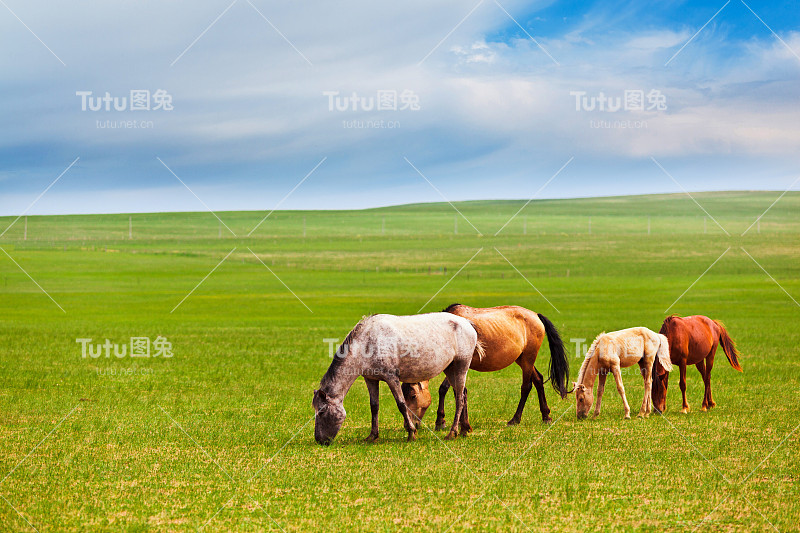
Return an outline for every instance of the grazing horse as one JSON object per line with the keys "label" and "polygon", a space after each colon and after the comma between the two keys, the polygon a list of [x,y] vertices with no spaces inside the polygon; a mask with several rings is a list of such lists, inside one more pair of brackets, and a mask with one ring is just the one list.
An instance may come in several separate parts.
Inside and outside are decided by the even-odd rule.
{"label": "grazing horse", "polygon": [[[547,336],[551,354],[549,377],[552,385],[562,398],[566,397],[569,368],[562,341],[557,330],[546,316],[518,306],[504,306],[488,308],[475,308],[459,304],[452,304],[443,311],[468,319],[477,331],[479,343],[485,352],[485,357],[473,356],[470,368],[480,372],[489,372],[501,370],[516,362],[522,369],[521,397],[516,412],[508,423],[509,427],[519,424],[530,391],[535,386],[537,391],[542,419],[545,423],[551,420],[544,390],[544,378],[534,365],[543,340]],[[443,429],[445,420],[444,401],[451,382],[445,378],[439,389],[439,400],[436,423],[436,429]],[[465,406],[461,423],[462,431],[471,431],[467,410]],[[413,409],[418,406],[414,399],[405,399]]]}
{"label": "grazing horse", "polygon": [[314,391],[312,404],[315,410],[315,441],[328,446],[340,430],[346,416],[343,404],[344,397],[359,376],[364,376],[369,391],[372,420],[371,431],[366,441],[376,441],[378,436],[379,380],[388,384],[403,418],[409,441],[416,440],[416,428],[401,392],[401,382],[414,383],[429,380],[444,371],[456,390],[456,415],[447,438],[452,440],[457,434],[457,424],[463,408],[465,379],[477,344],[477,334],[468,320],[446,313],[432,313],[423,315],[397,316],[382,314],[365,317],[354,327],[338,350],[318,389]]}
{"label": "grazing horse", "polygon": [[[721,345],[730,364],[735,370],[742,371],[738,358],[738,354],[735,344],[721,322],[699,315],[684,317],[673,315],[666,318],[659,332],[669,339],[670,355],[672,365],[678,365],[680,372],[680,386],[683,401],[681,413],[689,413],[689,406],[686,396],[686,365],[695,365],[703,378],[705,390],[701,410],[705,411],[717,405],[712,398],[710,377],[718,344]],[[654,407],[661,412],[666,410],[666,397],[669,374],[656,362],[654,369],[654,378],[652,388]]]}
{"label": "grazing horse", "polygon": [[630,408],[626,397],[620,369],[638,363],[644,379],[645,391],[642,406],[637,417],[644,418],[649,416],[652,404],[650,395],[654,360],[658,360],[666,373],[672,369],[670,361],[668,340],[664,335],[658,334],[644,327],[636,327],[613,332],[600,334],[592,344],[581,367],[575,386],[577,419],[586,418],[593,402],[593,390],[595,377],[599,375],[599,382],[594,417],[599,416],[606,378],[609,371],[613,374],[618,391],[623,400],[625,419],[630,419]]}
{"label": "grazing horse", "polygon": [[432,397],[429,388],[429,381],[424,381],[419,383],[403,383],[401,389],[408,408],[416,419],[422,420],[425,413],[432,403]]}

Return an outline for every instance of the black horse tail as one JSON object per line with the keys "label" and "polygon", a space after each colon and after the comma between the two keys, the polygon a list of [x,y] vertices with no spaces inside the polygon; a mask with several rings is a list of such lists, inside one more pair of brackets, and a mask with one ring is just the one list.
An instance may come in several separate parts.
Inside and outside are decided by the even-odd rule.
{"label": "black horse tail", "polygon": [[719,330],[720,343],[731,366],[736,370],[742,372],[742,370],[738,358],[739,355],[733,340],[729,335],[722,322],[715,320],[713,322],[716,324]]}
{"label": "black horse tail", "polygon": [[554,324],[546,316],[536,313],[544,326],[549,345],[551,357],[549,371],[549,378],[553,387],[560,395],[562,399],[568,395],[567,384],[569,378],[569,365],[562,340]]}

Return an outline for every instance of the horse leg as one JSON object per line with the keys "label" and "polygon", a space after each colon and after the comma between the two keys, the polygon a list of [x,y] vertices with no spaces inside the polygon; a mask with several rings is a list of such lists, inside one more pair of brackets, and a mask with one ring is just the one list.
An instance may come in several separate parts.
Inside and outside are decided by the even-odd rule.
{"label": "horse leg", "polygon": [[[528,363],[532,369],[531,378],[532,383],[536,390],[538,398],[542,421],[546,423],[553,422],[549,412],[551,412],[547,403],[544,387],[544,379],[541,373],[534,366],[538,352],[539,346],[530,346],[523,354],[521,359],[527,367]],[[522,411],[519,414],[521,419]],[[521,368],[525,368],[521,364]]]}
{"label": "horse leg", "polygon": [[447,393],[451,385],[449,381],[446,377],[439,388],[439,401],[437,411],[437,415],[435,425],[435,430],[441,430],[445,429],[445,410],[444,406]]}
{"label": "horse leg", "polygon": [[410,442],[416,440],[417,431],[408,409],[406,405],[404,397],[402,393],[400,381],[395,377],[387,380],[387,383],[391,391],[395,398],[397,406],[404,419],[404,426],[408,434],[408,441]]}
{"label": "horse leg", "polygon": [[542,421],[546,423],[552,422],[552,418],[550,416],[550,410],[547,403],[544,387],[544,379],[541,373],[534,367],[533,371],[532,380],[533,384],[536,389],[539,402],[540,410],[542,417]]}
{"label": "horse leg", "polygon": [[455,407],[456,411],[451,428],[448,434],[446,435],[445,440],[453,440],[458,434],[458,427],[463,410],[466,397],[464,393],[466,378],[466,373],[469,368],[470,361],[454,361],[445,369],[445,373],[454,390],[455,402]]}
{"label": "horse leg", "polygon": [[369,436],[364,440],[368,442],[375,442],[378,438],[379,431],[378,426],[379,398],[379,381],[369,379],[365,379],[369,394],[370,399],[371,419],[371,431]]}
{"label": "horse leg", "polygon": [[710,369],[702,359],[696,366],[702,377],[704,385],[704,392],[703,401],[701,407],[701,411],[705,412],[712,407],[710,400],[711,393],[710,376]]}
{"label": "horse leg", "polygon": [[625,419],[630,419],[630,408],[626,396],[619,364],[615,363],[611,368],[616,383],[617,389],[619,393],[622,398],[624,406]]}
{"label": "horse leg", "polygon": [[644,382],[644,386],[645,388],[643,400],[638,417],[641,418],[647,418],[651,411],[651,403],[652,373],[653,361],[652,359],[648,360],[643,358],[639,363]]}
{"label": "horse leg", "polygon": [[682,395],[683,406],[681,412],[685,414],[690,410],[686,395],[686,364],[682,361],[679,367],[680,373],[680,387]]}
{"label": "horse leg", "polygon": [[717,405],[713,400],[711,385],[711,371],[713,367],[714,361],[715,349],[706,359],[706,375],[704,383],[705,385],[707,396],[707,406],[709,410]]}
{"label": "horse leg", "polygon": [[465,436],[472,432],[472,428],[469,422],[468,416],[467,401],[467,389],[465,385],[463,395],[463,408],[461,417],[460,422],[460,427],[461,435]]}
{"label": "horse leg", "polygon": [[597,399],[595,407],[594,416],[595,417],[599,416],[601,409],[601,404],[605,386],[607,375],[607,373],[601,372],[598,377],[599,379],[598,384]]}
{"label": "horse leg", "polygon": [[[533,387],[533,377],[535,370],[532,362],[528,363],[521,357],[516,361],[522,370],[523,376],[522,375],[521,397],[517,409],[511,420],[506,424],[509,426],[518,425],[521,421],[521,417],[530,392]],[[542,411],[543,421],[549,421],[549,408],[546,413]]]}

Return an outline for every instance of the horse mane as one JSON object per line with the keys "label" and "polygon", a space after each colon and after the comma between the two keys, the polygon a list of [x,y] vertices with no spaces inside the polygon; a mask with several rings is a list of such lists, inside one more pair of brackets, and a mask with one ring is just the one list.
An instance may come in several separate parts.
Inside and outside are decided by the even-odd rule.
{"label": "horse mane", "polygon": [[[369,318],[375,315],[365,315],[347,335],[337,351],[338,353],[350,345],[363,328],[364,322]],[[346,353],[342,352],[343,354],[342,358],[346,357]]]}
{"label": "horse mane", "polygon": [[349,354],[350,350],[350,346],[363,329],[365,321],[375,315],[365,315],[348,334],[335,353],[332,361],[326,373],[322,378],[322,382],[327,382],[334,378],[339,368],[343,363],[345,359]]}
{"label": "horse mane", "polygon": [[662,335],[668,336],[668,325],[675,319],[681,318],[676,314],[671,314],[665,318],[659,331],[659,334],[664,334]]}
{"label": "horse mane", "polygon": [[602,332],[596,337],[592,343],[582,364],[576,381],[577,384],[581,384],[583,381],[584,375],[589,362],[593,355],[597,344],[599,340],[606,332]]}
{"label": "horse mane", "polygon": [[454,304],[450,304],[449,306],[442,310],[442,312],[447,312],[452,313],[455,309],[457,307],[463,305],[459,303],[452,303]]}

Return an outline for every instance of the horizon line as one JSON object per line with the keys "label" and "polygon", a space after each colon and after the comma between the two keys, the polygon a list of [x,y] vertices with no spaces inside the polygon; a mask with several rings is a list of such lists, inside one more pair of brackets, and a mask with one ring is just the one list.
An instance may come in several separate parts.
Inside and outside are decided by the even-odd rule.
{"label": "horizon line", "polygon": [[[283,212],[353,212],[427,205],[448,205],[446,201],[431,201],[429,202],[414,202],[395,204],[378,205],[367,207],[344,209],[327,209],[323,208],[307,209],[236,209],[196,210],[152,211],[113,211],[98,213],[65,212],[61,213],[19,215],[15,214],[1,214],[0,219],[19,216],[32,217],[71,216],[93,216],[163,214],[200,214],[212,212],[217,213],[262,213],[266,211]],[[600,199],[681,196],[687,196],[687,192],[677,191],[671,192],[628,194],[618,194],[587,196],[578,196],[530,199],[526,198],[482,198],[452,201],[451,204],[463,204],[483,202],[527,202],[534,203]],[[709,190],[687,191],[691,194],[765,193],[796,193],[800,191],[773,189],[728,189],[724,190]]]}

